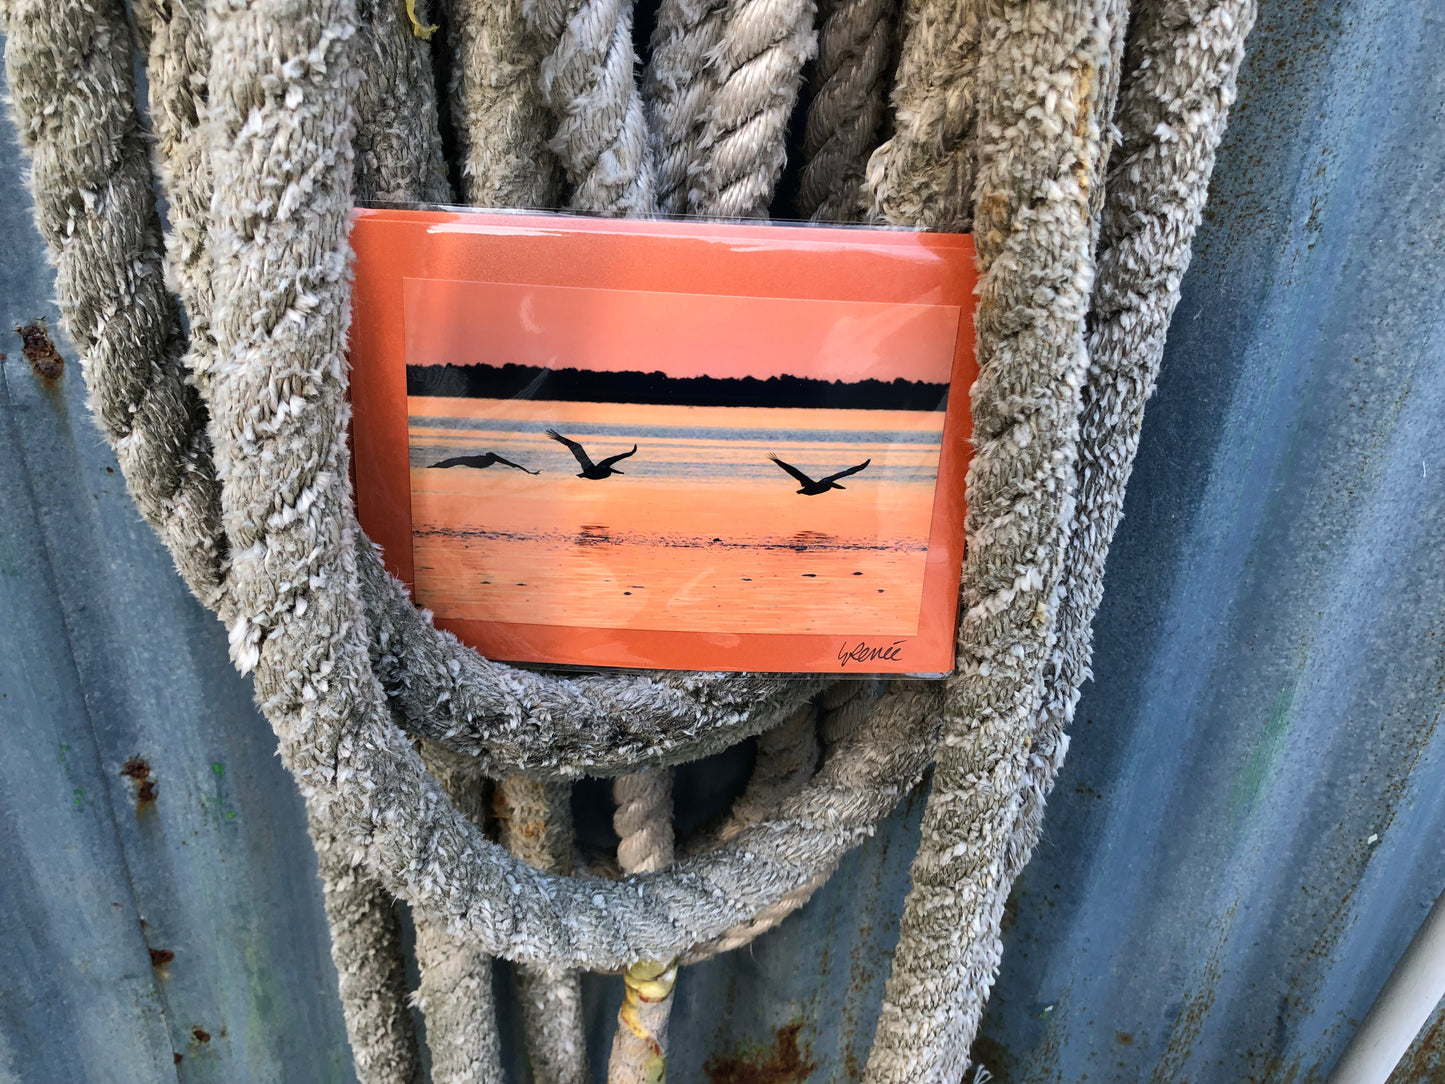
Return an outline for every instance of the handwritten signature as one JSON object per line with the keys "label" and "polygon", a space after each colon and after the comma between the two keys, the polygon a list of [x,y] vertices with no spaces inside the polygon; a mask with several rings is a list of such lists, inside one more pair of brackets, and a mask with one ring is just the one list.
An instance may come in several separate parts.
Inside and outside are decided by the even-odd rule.
{"label": "handwritten signature", "polygon": [[896,640],[890,644],[881,646],[871,646],[865,641],[860,641],[851,649],[846,641],[839,650],[838,657],[841,668],[845,669],[849,663],[888,662],[902,661],[903,640]]}

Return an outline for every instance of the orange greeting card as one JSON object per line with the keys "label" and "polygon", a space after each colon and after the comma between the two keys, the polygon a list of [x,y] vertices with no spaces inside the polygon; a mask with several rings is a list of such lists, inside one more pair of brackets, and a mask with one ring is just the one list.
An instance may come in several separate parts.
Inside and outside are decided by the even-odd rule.
{"label": "orange greeting card", "polygon": [[358,211],[352,239],[357,258],[351,339],[354,462],[359,519],[396,574],[443,627],[491,658],[524,663],[674,669],[936,674],[951,670],[962,552],[969,388],[974,378],[972,314],[974,267],[971,237],[883,230],[589,219],[557,215],[368,209]]}

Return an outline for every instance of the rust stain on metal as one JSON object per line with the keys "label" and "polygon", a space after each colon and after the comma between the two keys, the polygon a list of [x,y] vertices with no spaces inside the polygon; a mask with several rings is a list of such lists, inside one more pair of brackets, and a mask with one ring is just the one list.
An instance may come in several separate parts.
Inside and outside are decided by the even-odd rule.
{"label": "rust stain on metal", "polygon": [[149,955],[152,966],[158,969],[162,969],[176,958],[174,951],[166,949],[149,948]]}
{"label": "rust stain on metal", "polygon": [[149,777],[151,769],[148,763],[144,758],[133,756],[124,763],[120,772],[122,776],[137,780],[143,780]]}
{"label": "rust stain on metal", "polygon": [[1387,1084],[1420,1084],[1427,1081],[1439,1081],[1445,1078],[1445,1006],[1441,1006],[1415,1040],[1410,1048],[1389,1077]]}
{"label": "rust stain on metal", "polygon": [[192,1027],[191,1033],[196,1042],[204,1044],[211,1042],[211,1037],[210,1033],[200,1026]]}
{"label": "rust stain on metal", "polygon": [[138,814],[155,804],[158,792],[158,783],[152,777],[150,765],[144,758],[133,756],[126,761],[120,771],[121,776],[131,779],[137,784],[136,799]]}
{"label": "rust stain on metal", "polygon": [[[1300,1067],[1297,1060],[1283,1068],[1268,1070],[1269,1075],[1259,1075],[1251,1073],[1246,1079],[1246,1084],[1295,1084],[1323,1084],[1324,1079],[1319,1068],[1313,1068],[1300,1075]],[[1410,1084],[1420,1084],[1413,1080]]]}
{"label": "rust stain on metal", "polygon": [[817,1068],[810,1051],[798,1039],[803,1022],[796,1020],[777,1029],[772,1044],[760,1050],[751,1050],[728,1057],[712,1057],[704,1065],[704,1070],[712,1084],[803,1084]]}
{"label": "rust stain on metal", "polygon": [[1150,1084],[1171,1084],[1186,1079],[1184,1071],[1189,1057],[1197,1042],[1211,1011],[1223,976],[1222,955],[1226,946],[1227,932],[1231,927],[1238,904],[1235,900],[1223,915],[1215,945],[1207,959],[1193,991],[1186,997],[1180,1012],[1174,1021],[1168,1043],[1150,1079]]}
{"label": "rust stain on metal", "polygon": [[36,321],[14,329],[21,339],[23,352],[33,371],[36,375],[47,382],[54,382],[62,375],[65,361],[55,346],[43,321]]}

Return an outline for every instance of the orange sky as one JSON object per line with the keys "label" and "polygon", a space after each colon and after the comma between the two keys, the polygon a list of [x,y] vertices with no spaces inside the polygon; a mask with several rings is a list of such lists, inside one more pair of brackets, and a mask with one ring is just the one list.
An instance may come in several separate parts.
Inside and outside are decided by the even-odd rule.
{"label": "orange sky", "polygon": [[673,377],[766,377],[787,374],[831,380],[897,379],[947,384],[952,366],[960,309],[954,305],[766,298],[406,278],[407,364],[520,364],[556,368],[574,367],[602,371],[662,371]]}

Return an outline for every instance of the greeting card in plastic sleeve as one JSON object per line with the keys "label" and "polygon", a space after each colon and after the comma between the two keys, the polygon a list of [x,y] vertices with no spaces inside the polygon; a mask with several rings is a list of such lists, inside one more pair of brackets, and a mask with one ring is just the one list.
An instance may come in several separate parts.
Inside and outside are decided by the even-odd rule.
{"label": "greeting card in plastic sleeve", "polygon": [[880,230],[595,220],[562,216],[448,211],[362,210],[355,222],[356,278],[352,341],[353,446],[359,517],[391,568],[438,623],[491,658],[524,663],[640,668],[845,673],[942,673],[951,669],[963,540],[963,494],[969,431],[966,391],[973,379],[971,238]]}

